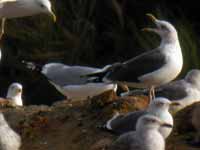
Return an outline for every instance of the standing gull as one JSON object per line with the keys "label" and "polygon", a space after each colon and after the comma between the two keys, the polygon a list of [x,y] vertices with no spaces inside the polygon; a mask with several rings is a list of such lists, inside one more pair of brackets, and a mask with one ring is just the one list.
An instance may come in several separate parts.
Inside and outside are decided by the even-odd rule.
{"label": "standing gull", "polygon": [[8,103],[9,105],[16,106],[23,106],[22,93],[22,85],[19,83],[13,83],[9,86],[7,94],[6,99],[4,98],[0,98],[0,101],[1,105],[7,104]]}
{"label": "standing gull", "polygon": [[140,117],[136,125],[136,131],[129,132],[122,135],[107,149],[112,150],[165,150],[165,140],[159,131],[159,128],[163,127],[167,128],[171,128],[173,127],[169,124],[164,122],[158,118],[154,116],[150,115],[145,115],[141,117]]}
{"label": "standing gull", "polygon": [[[196,69],[191,69],[187,74],[184,79],[178,80],[159,87],[155,89],[155,94],[158,96],[162,96],[167,98],[171,100],[172,101],[180,103],[182,105],[176,106],[171,106],[170,109],[172,111],[177,111],[184,108],[189,105],[194,104],[192,103],[200,101],[200,70]],[[147,91],[135,90],[136,91],[131,91],[127,93],[121,94],[125,96],[143,94],[147,94]]]}
{"label": "standing gull", "polygon": [[21,138],[9,125],[5,119],[3,114],[0,111],[0,150],[19,150],[21,145]]}
{"label": "standing gull", "polygon": [[[142,110],[128,113],[124,115],[122,115],[118,114],[114,116],[109,120],[107,122],[105,126],[106,130],[107,130],[111,131],[115,133],[122,134],[127,132],[132,131],[136,129],[136,123],[138,119],[139,118],[144,115],[147,114],[153,115],[170,124],[173,126],[173,118],[169,112],[168,110],[170,105],[177,105],[177,103],[171,103],[168,99],[161,97],[157,98],[156,98],[152,101],[147,109],[148,110]],[[170,134],[172,130],[171,128],[163,128],[163,127],[159,129],[160,133],[162,134],[164,138],[167,138]]]}
{"label": "standing gull", "polygon": [[106,83],[100,82],[96,82],[88,81],[88,78],[84,77],[81,77],[82,75],[101,71],[108,67],[109,66],[106,66],[102,69],[98,68],[94,68],[85,66],[71,66],[65,65],[61,63],[50,63],[46,64],[42,67],[29,62],[23,62],[27,64],[27,67],[36,70],[40,72],[47,77],[49,81],[55,88],[69,99],[74,100],[84,100],[88,98],[88,97],[92,97],[100,94],[104,92],[109,90],[113,90],[116,91],[117,89],[117,85],[115,84]]}
{"label": "standing gull", "polygon": [[0,39],[4,33],[4,29],[5,23],[6,18],[16,18],[21,17],[30,16],[42,13],[50,14],[53,18],[55,22],[56,21],[56,17],[51,8],[51,4],[49,0],[0,0],[0,19],[2,19],[1,24]]}
{"label": "standing gull", "polygon": [[152,14],[146,14],[155,24],[157,28],[144,28],[143,31],[149,31],[153,32],[157,34],[161,37],[161,43],[157,48],[142,54],[129,60],[122,63],[116,63],[103,72],[96,73],[92,74],[85,75],[89,77],[92,76],[99,76],[104,74],[103,81],[108,82],[121,83],[126,84],[130,87],[139,88],[150,88],[150,93],[149,91],[151,97],[155,97],[154,92],[154,87],[156,87],[167,83],[174,79],[181,72],[183,61],[181,49],[178,38],[177,32],[173,25],[166,21],[156,19]]}

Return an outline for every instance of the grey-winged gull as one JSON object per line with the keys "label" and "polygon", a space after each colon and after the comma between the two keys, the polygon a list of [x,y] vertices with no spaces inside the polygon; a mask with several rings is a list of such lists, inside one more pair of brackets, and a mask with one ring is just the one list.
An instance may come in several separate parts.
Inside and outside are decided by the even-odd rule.
{"label": "grey-winged gull", "polygon": [[[155,116],[168,123],[172,125],[173,127],[173,118],[171,114],[170,114],[168,110],[170,105],[177,105],[177,103],[171,103],[168,99],[161,97],[157,97],[159,98],[156,98],[152,101],[151,102],[149,106],[146,110],[142,110],[133,112],[130,112],[124,115],[122,113],[121,115],[119,114],[114,115],[111,119],[107,121],[106,125],[103,127],[105,128],[109,131],[111,131],[118,134],[122,134],[127,132],[132,131],[136,129],[136,125],[138,118],[146,114],[150,114]],[[170,135],[170,134],[172,130],[171,128],[160,128],[159,130],[165,139],[166,138]]]}
{"label": "grey-winged gull", "polygon": [[56,21],[56,17],[51,8],[51,4],[49,0],[0,0],[0,19],[2,19],[1,25],[0,38],[1,38],[4,32],[5,20],[10,18],[14,18],[21,17],[30,16],[42,13],[50,14],[53,18],[55,22]]}
{"label": "grey-winged gull", "polygon": [[143,31],[149,31],[153,32],[157,34],[161,37],[161,42],[159,46],[155,49],[151,50],[122,63],[116,63],[103,72],[85,75],[89,77],[94,76],[99,76],[104,74],[103,81],[108,82],[122,83],[126,84],[130,87],[139,88],[150,88],[150,93],[151,97],[155,97],[154,94],[154,87],[156,87],[167,83],[176,78],[179,73],[180,73],[182,69],[183,61],[181,49],[176,29],[172,24],[166,21],[156,19],[152,14],[146,14],[155,24],[157,28],[144,28]]}
{"label": "grey-winged gull", "polygon": [[5,119],[3,114],[0,111],[0,149],[3,150],[20,150],[21,142],[21,138],[9,125]]}
{"label": "grey-winged gull", "polygon": [[[167,84],[159,87],[155,89],[155,94],[158,96],[162,96],[167,98],[173,101],[180,103],[182,105],[176,106],[172,106],[170,107],[170,111],[177,111],[184,108],[189,105],[194,104],[192,103],[200,101],[200,70],[196,69],[191,69],[186,75],[184,79],[174,81]],[[136,91],[131,91],[127,93],[121,94],[125,96],[135,95],[148,94],[148,92],[144,90],[134,90]]]}
{"label": "grey-winged gull", "polygon": [[12,83],[9,87],[8,89],[6,98],[0,98],[0,102],[2,105],[8,103],[9,105],[16,106],[23,106],[22,93],[22,89],[23,91],[22,85],[19,83]]}
{"label": "grey-winged gull", "polygon": [[132,131],[124,134],[122,135],[113,143],[111,145],[108,149],[109,150],[165,150],[165,140],[159,131],[159,128],[163,127],[166,128],[171,128],[173,127],[169,124],[164,122],[158,118],[154,116],[150,115],[145,115],[141,117],[140,117],[136,125],[136,131]]}
{"label": "grey-winged gull", "polygon": [[103,70],[107,68],[109,66],[105,66],[105,67],[101,69],[99,68],[95,68],[84,66],[71,66],[60,63],[48,63],[41,67],[29,62],[23,62],[26,63],[28,68],[34,69],[39,71],[48,78],[50,83],[55,86],[55,88],[69,99],[74,100],[84,100],[88,98],[88,97],[92,97],[100,94],[104,92],[109,90],[113,90],[116,91],[117,89],[117,84],[113,84],[100,82],[96,82],[88,81],[88,77],[80,77],[85,74],[98,72]]}

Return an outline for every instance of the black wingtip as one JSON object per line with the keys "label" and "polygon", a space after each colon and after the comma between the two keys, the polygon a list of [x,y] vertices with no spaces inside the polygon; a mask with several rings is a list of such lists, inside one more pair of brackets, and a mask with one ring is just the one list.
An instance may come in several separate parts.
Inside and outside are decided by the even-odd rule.
{"label": "black wingtip", "polygon": [[107,128],[105,124],[103,125],[98,125],[97,128],[104,132],[107,132],[111,134],[118,135],[118,133],[114,132],[114,131]]}

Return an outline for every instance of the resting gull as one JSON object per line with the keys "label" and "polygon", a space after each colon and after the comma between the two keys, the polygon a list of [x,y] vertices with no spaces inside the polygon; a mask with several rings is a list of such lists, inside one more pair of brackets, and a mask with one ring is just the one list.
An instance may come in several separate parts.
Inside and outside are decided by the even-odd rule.
{"label": "resting gull", "polygon": [[51,8],[51,4],[49,0],[0,0],[0,19],[2,19],[1,25],[0,38],[1,38],[4,32],[5,20],[10,18],[14,18],[21,17],[30,16],[42,13],[50,14],[53,18],[55,22],[56,21],[56,17]]}
{"label": "resting gull", "polygon": [[89,77],[94,76],[99,76],[103,74],[103,81],[108,82],[121,83],[126,84],[130,87],[139,88],[150,88],[150,96],[155,98],[154,91],[154,87],[156,87],[167,83],[176,78],[179,73],[180,73],[182,69],[183,61],[181,49],[178,37],[177,32],[173,25],[166,21],[156,19],[152,14],[146,14],[155,24],[157,28],[144,28],[143,31],[149,31],[153,32],[157,34],[161,37],[161,42],[159,46],[155,49],[151,50],[122,63],[116,63],[114,64],[106,70],[102,72],[92,74],[84,75]]}
{"label": "resting gull", "polygon": [[14,106],[23,106],[22,93],[22,85],[19,83],[13,83],[9,86],[6,98],[0,98],[0,101],[1,105],[8,104]]}
{"label": "resting gull", "polygon": [[[177,111],[184,108],[189,105],[194,104],[192,103],[200,101],[200,70],[196,69],[191,69],[187,74],[184,79],[178,80],[159,87],[155,89],[155,94],[158,96],[162,96],[167,98],[171,100],[172,101],[178,102],[182,105],[176,106],[171,106],[170,109],[172,111]],[[122,94],[124,96],[136,95],[147,94],[148,92],[144,90],[135,90]]]}
{"label": "resting gull", "polygon": [[[124,115],[117,114],[113,116],[110,120],[109,119],[104,127],[106,130],[111,131],[118,134],[122,134],[127,132],[135,130],[136,126],[136,121],[137,123],[138,118],[146,114],[150,114],[155,116],[159,118],[164,121],[173,126],[173,118],[171,114],[170,114],[168,110],[170,105],[177,105],[177,103],[171,103],[168,99],[161,97],[157,97],[159,98],[155,98],[153,101],[152,100],[147,110],[143,110],[132,112],[130,112]],[[164,138],[167,138],[170,134],[172,130],[171,128],[163,128],[163,127],[159,129]]]}
{"label": "resting gull", "polygon": [[140,117],[136,125],[136,131],[132,131],[124,134],[122,135],[113,143],[111,145],[108,149],[111,150],[165,150],[165,140],[158,130],[162,127],[167,128],[171,128],[173,127],[169,124],[164,122],[158,118],[154,116],[150,115],[145,115],[141,117]]}
{"label": "resting gull", "polygon": [[5,119],[3,114],[0,111],[0,150],[20,150],[21,142],[21,138],[9,125]]}
{"label": "resting gull", "polygon": [[105,66],[105,67],[101,69],[84,66],[70,66],[60,63],[48,63],[41,67],[30,62],[25,62],[24,60],[24,63],[26,63],[28,68],[32,68],[31,69],[40,71],[42,74],[46,76],[51,84],[55,86],[55,88],[69,99],[74,100],[84,100],[88,98],[88,97],[92,97],[100,94],[104,92],[109,90],[113,90],[116,91],[117,89],[117,85],[108,83],[88,81],[88,77],[81,77],[82,75],[90,73],[94,73],[105,69],[109,66]]}

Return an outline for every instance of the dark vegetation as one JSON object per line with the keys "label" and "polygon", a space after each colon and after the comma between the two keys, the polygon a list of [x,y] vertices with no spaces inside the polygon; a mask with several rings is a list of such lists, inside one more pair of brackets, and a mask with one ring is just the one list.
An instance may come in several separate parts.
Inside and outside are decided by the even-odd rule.
{"label": "dark vegetation", "polygon": [[21,82],[24,86],[24,98],[27,104],[50,104],[54,101],[59,100],[64,98],[38,73],[27,70],[21,62],[23,60],[33,61],[40,64],[44,64],[48,62],[61,62],[72,65],[86,65],[100,67],[118,61],[123,61],[139,54],[145,51],[155,47],[159,44],[159,39],[156,35],[149,33],[142,33],[139,29],[151,25],[145,16],[146,13],[152,13],[159,18],[168,20],[174,24],[178,31],[184,56],[184,68],[181,75],[184,75],[190,68],[200,68],[199,53],[200,19],[200,15],[198,14],[199,6],[196,2],[185,1],[149,0],[138,1],[134,0],[52,0],[53,8],[57,16],[57,23],[53,23],[50,17],[42,15],[24,18],[8,20],[6,28],[6,32],[1,43],[3,54],[0,69],[0,80],[1,84],[0,93],[4,97],[9,84],[14,81]]}

